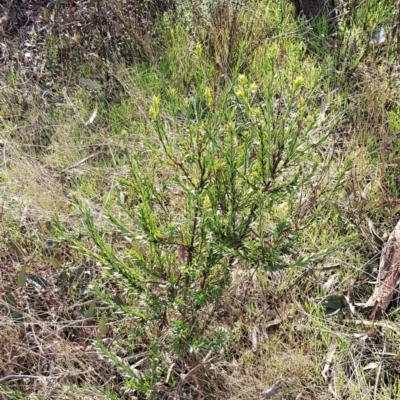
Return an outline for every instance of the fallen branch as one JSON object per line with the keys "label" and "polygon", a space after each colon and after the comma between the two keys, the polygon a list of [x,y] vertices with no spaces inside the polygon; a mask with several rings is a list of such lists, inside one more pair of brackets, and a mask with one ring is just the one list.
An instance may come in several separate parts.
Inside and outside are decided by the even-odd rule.
{"label": "fallen branch", "polygon": [[399,220],[382,250],[378,276],[377,284],[373,293],[365,304],[364,308],[372,308],[372,312],[371,317],[374,319],[380,317],[386,310],[392,300],[395,291],[400,282],[400,222]]}
{"label": "fallen branch", "polygon": [[8,375],[0,379],[0,383],[2,383],[11,380],[29,379],[37,379],[41,378],[39,376],[27,375]]}
{"label": "fallen branch", "polygon": [[360,320],[356,320],[346,319],[345,322],[350,323],[354,323],[358,325],[362,325],[374,327],[375,326],[391,330],[392,331],[400,337],[400,330],[398,329],[390,323],[386,322],[376,321]]}

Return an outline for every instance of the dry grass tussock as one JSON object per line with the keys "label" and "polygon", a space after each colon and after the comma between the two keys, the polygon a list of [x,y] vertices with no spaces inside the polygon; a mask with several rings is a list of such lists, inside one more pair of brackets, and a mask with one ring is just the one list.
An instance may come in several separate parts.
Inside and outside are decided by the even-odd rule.
{"label": "dry grass tussock", "polygon": [[[2,257],[1,284],[3,297],[0,304],[2,329],[0,333],[0,342],[3,350],[0,357],[0,369],[2,377],[4,393],[17,389],[27,396],[36,392],[45,398],[76,399],[107,398],[101,394],[78,388],[83,382],[94,387],[114,388],[119,386],[119,373],[91,344],[92,338],[99,337],[98,325],[90,322],[76,311],[85,306],[90,300],[79,303],[75,302],[68,291],[62,292],[68,286],[67,279],[76,279],[76,285],[85,285],[90,274],[90,265],[85,265],[85,271],[80,278],[64,269],[64,279],[60,274],[60,269],[48,261],[35,259],[33,252],[28,259],[20,260],[29,265],[27,278],[31,285],[17,289],[16,270],[21,269],[22,265],[9,258]],[[66,255],[59,249],[52,256],[61,262]]]}
{"label": "dry grass tussock", "polygon": [[51,170],[41,163],[33,156],[26,152],[17,141],[4,139],[1,144],[3,156],[3,175],[5,182],[1,187],[3,203],[3,213],[12,214],[16,217],[19,215],[21,219],[36,220],[43,218],[49,218],[55,212],[65,212],[67,205],[66,198],[63,187],[59,179],[55,178]]}

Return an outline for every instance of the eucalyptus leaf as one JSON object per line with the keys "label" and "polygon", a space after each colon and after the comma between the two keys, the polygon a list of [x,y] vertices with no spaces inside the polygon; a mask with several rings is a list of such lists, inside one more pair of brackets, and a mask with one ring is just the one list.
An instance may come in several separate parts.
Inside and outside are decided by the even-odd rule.
{"label": "eucalyptus leaf", "polygon": [[353,55],[357,54],[358,50],[357,42],[355,38],[354,38],[351,43],[349,51],[350,56],[355,56]]}
{"label": "eucalyptus leaf", "polygon": [[385,28],[382,26],[375,31],[373,39],[373,43],[377,45],[379,45],[385,42],[386,38]]}
{"label": "eucalyptus leaf", "polygon": [[121,298],[117,295],[116,294],[113,298],[114,303],[119,306],[123,306],[124,304]]}
{"label": "eucalyptus leaf", "polygon": [[342,297],[343,296],[337,295],[332,295],[327,297],[323,303],[327,315],[334,315],[342,311],[343,306]]}
{"label": "eucalyptus leaf", "polygon": [[29,283],[36,287],[36,289],[42,290],[47,289],[48,285],[45,279],[37,275],[33,274],[28,274],[27,277],[28,284]]}
{"label": "eucalyptus leaf", "polygon": [[92,89],[97,90],[101,90],[102,88],[102,86],[95,82],[91,80],[84,78],[79,78],[79,82],[84,85],[87,86]]}

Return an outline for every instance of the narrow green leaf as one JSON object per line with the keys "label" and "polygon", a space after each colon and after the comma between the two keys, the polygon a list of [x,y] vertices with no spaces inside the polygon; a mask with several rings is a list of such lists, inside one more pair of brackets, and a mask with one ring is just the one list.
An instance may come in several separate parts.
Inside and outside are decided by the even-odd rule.
{"label": "narrow green leaf", "polygon": [[10,251],[17,259],[22,260],[24,256],[23,252],[22,251],[18,245],[13,241],[10,238],[8,243]]}
{"label": "narrow green leaf", "polygon": [[50,221],[46,221],[45,226],[48,232],[51,232],[52,230],[52,225]]}
{"label": "narrow green leaf", "polygon": [[26,267],[24,264],[21,268],[20,272],[18,274],[18,283],[19,287],[24,287],[26,284]]}
{"label": "narrow green leaf", "polygon": [[19,325],[24,324],[25,320],[23,314],[20,313],[16,311],[11,311],[11,316],[14,322],[15,323]]}
{"label": "narrow green leaf", "polygon": [[93,299],[90,304],[89,308],[85,313],[85,317],[88,318],[92,318],[94,315],[96,303],[96,301],[97,300]]}
{"label": "narrow green leaf", "polygon": [[83,274],[86,268],[80,267],[75,271],[75,274],[72,274],[69,280],[69,283],[70,287],[76,287],[80,278]]}
{"label": "narrow green leaf", "polygon": [[63,270],[57,279],[55,284],[59,289],[60,294],[62,294],[68,282],[68,278],[66,273]]}
{"label": "narrow green leaf", "polygon": [[106,325],[106,321],[104,316],[102,316],[99,322],[99,330],[101,334],[105,336],[108,332],[108,326]]}
{"label": "narrow green leaf", "polygon": [[6,299],[7,303],[14,307],[18,306],[17,305],[16,299],[15,298],[11,293],[7,293],[6,295]]}

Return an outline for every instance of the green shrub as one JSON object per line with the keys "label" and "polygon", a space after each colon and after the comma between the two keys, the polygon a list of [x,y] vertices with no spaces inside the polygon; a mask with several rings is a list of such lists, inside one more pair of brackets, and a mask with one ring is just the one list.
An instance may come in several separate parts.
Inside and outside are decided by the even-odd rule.
{"label": "green shrub", "polygon": [[[212,88],[202,88],[190,99],[183,100],[173,91],[174,101],[168,99],[169,104],[175,104],[174,111],[166,113],[167,105],[155,95],[148,113],[149,132],[157,132],[154,137],[150,134],[142,149],[126,155],[130,165],[128,174],[119,180],[124,195],[117,209],[108,213],[111,231],[120,235],[125,248],[118,250],[110,244],[94,222],[92,213],[80,205],[88,235],[95,245],[93,251],[63,232],[63,236],[80,248],[86,256],[97,261],[102,267],[107,278],[125,290],[127,301],[122,310],[135,318],[137,329],[133,340],[139,342],[145,337],[151,342],[149,357],[140,375],[130,374],[127,389],[142,392],[151,391],[157,381],[165,378],[168,368],[167,360],[178,360],[190,356],[198,359],[210,351],[222,350],[229,341],[229,336],[211,305],[218,305],[232,281],[232,270],[252,268],[256,271],[275,271],[291,266],[302,266],[322,258],[333,249],[323,249],[307,257],[301,250],[302,236],[310,222],[319,216],[320,204],[316,198],[313,212],[299,212],[303,196],[307,197],[329,164],[318,156],[317,150],[327,138],[332,124],[326,121],[321,128],[320,111],[313,112],[312,103],[300,77],[278,96],[272,89],[272,81],[260,85],[240,74],[232,84],[217,97]],[[176,105],[181,100],[185,112],[178,113]]]}

